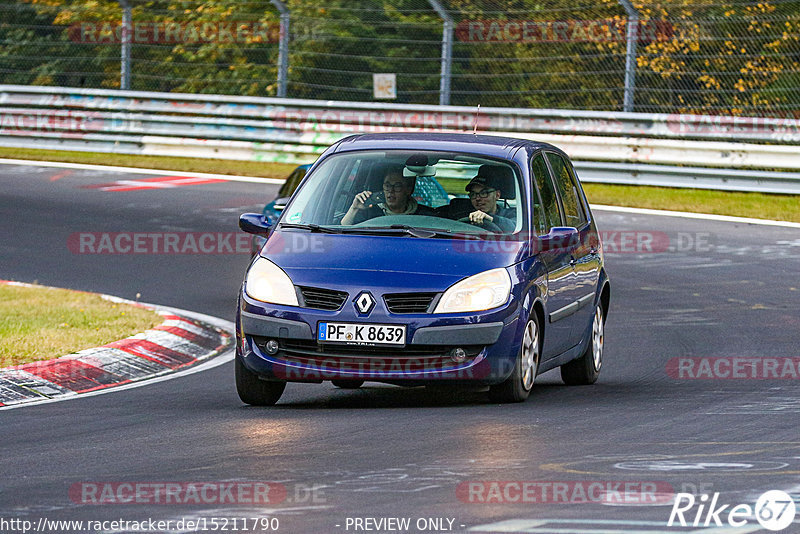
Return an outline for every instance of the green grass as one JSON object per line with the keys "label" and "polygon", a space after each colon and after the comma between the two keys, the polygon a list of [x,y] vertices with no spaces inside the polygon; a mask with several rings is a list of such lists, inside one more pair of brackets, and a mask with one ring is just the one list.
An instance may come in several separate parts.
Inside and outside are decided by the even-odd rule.
{"label": "green grass", "polygon": [[44,287],[21,287],[0,283],[0,368],[36,361],[52,359],[84,349],[99,346],[128,337],[162,323],[163,319],[153,311],[130,305],[114,303],[92,294]]}
{"label": "green grass", "polygon": [[[645,208],[683,211],[800,222],[800,195],[785,195],[656,187],[595,184],[584,184],[589,203]],[[203,172],[277,178],[285,178],[295,166],[295,164],[190,158],[93,153],[9,148],[0,147],[0,158],[59,161],[79,163],[141,167],[192,172]],[[462,179],[456,183],[443,185],[449,190],[455,187],[461,188]]]}

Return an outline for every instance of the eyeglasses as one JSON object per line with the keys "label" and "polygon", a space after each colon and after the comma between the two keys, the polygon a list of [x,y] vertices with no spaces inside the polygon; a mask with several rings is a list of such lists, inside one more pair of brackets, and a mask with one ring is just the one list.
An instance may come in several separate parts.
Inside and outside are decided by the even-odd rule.
{"label": "eyeglasses", "polygon": [[395,192],[399,192],[405,189],[406,185],[402,183],[396,183],[394,184],[383,184],[383,189],[385,192],[389,192],[393,191]]}
{"label": "eyeglasses", "polygon": [[496,191],[496,189],[484,189],[478,192],[469,192],[468,195],[470,199],[473,199],[477,197],[482,198],[484,199],[489,197],[490,195]]}

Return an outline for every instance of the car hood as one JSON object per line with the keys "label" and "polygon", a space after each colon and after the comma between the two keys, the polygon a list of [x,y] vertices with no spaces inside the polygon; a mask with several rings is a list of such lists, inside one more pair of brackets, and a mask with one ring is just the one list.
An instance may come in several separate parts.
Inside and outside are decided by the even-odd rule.
{"label": "car hood", "polygon": [[473,240],[342,234],[330,234],[290,231],[276,231],[270,235],[261,254],[282,268],[297,285],[329,286],[335,280],[340,283],[366,284],[387,287],[395,286],[406,291],[412,288],[417,291],[437,291],[473,274],[500,267],[507,267],[519,261],[524,253],[525,243],[493,239],[487,240]]}

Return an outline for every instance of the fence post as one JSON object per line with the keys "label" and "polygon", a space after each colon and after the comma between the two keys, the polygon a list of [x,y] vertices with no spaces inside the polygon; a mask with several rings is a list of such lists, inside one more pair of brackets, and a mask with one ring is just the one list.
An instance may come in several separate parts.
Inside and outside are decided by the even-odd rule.
{"label": "fence post", "polygon": [[451,71],[454,21],[438,0],[428,0],[429,3],[437,13],[443,20],[442,55],[441,64],[440,87],[440,94],[439,105],[449,105],[450,101]]}
{"label": "fence post", "polygon": [[634,107],[635,77],[636,71],[637,42],[639,37],[639,13],[629,0],[618,0],[625,10],[628,16],[627,23],[625,81],[623,110],[626,112],[634,112]]}
{"label": "fence post", "polygon": [[280,11],[280,34],[278,64],[278,83],[277,96],[281,98],[286,98],[287,94],[289,40],[290,12],[284,2],[280,0],[271,0],[271,3]]}
{"label": "fence post", "polygon": [[131,6],[128,0],[119,0],[119,4],[122,9],[121,49],[120,90],[130,90],[130,74],[132,30],[132,17]]}

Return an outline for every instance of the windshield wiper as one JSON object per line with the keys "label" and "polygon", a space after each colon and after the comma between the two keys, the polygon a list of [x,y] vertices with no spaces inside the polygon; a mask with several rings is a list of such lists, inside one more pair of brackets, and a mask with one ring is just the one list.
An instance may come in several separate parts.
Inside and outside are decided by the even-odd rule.
{"label": "windshield wiper", "polygon": [[422,228],[417,228],[409,225],[401,224],[392,224],[389,228],[397,230],[401,230],[410,235],[421,238],[427,238],[434,237],[437,232],[433,230],[430,230]]}
{"label": "windshield wiper", "polygon": [[436,231],[436,235],[433,237],[442,238],[455,238],[464,239],[483,240],[487,236],[492,234],[473,234],[457,232],[453,232],[448,230],[443,230],[441,231]]}
{"label": "windshield wiper", "polygon": [[342,232],[338,229],[331,228],[317,225],[318,224],[306,224],[284,223],[280,223],[280,228],[286,228],[307,229],[312,232],[327,233],[337,234]]}
{"label": "windshield wiper", "polygon": [[[453,238],[482,239],[479,235],[458,232],[454,232],[450,230],[444,230],[429,228],[421,228],[404,225],[391,225],[390,228],[402,228],[410,231],[411,230],[418,232],[427,232],[424,237],[447,238]],[[417,237],[423,237],[422,235]]]}
{"label": "windshield wiper", "polygon": [[447,230],[441,230],[429,228],[422,228],[401,224],[394,224],[387,227],[372,227],[368,226],[362,227],[342,228],[342,233],[361,233],[383,235],[404,234],[419,238],[451,238],[482,239],[479,235],[454,232]]}
{"label": "windshield wiper", "polygon": [[348,228],[341,228],[342,233],[368,234],[375,235],[393,235],[402,234],[409,235],[420,238],[428,238],[436,236],[436,232],[428,229],[422,229],[407,225],[396,224],[386,227],[359,226]]}

